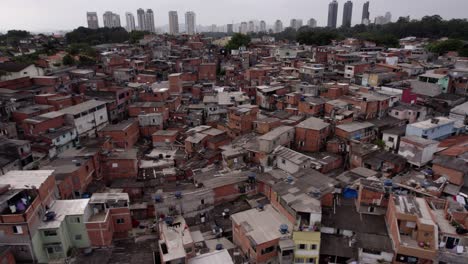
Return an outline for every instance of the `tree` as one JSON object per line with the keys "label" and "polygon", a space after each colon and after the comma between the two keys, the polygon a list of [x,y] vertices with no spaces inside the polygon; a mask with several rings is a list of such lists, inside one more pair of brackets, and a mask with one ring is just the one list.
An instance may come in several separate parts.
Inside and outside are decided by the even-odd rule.
{"label": "tree", "polygon": [[68,54],[64,56],[62,62],[63,65],[68,66],[74,65],[76,62],[74,58],[69,54]]}
{"label": "tree", "polygon": [[239,49],[239,47],[244,46],[248,46],[251,40],[250,36],[239,33],[237,33],[233,35],[231,39],[225,47],[226,49],[231,50]]}
{"label": "tree", "polygon": [[150,34],[150,32],[146,31],[134,31],[130,32],[130,43],[137,43],[139,40],[144,38],[144,36]]}
{"label": "tree", "polygon": [[447,39],[449,40],[433,42],[426,47],[429,51],[437,54],[440,55],[444,54],[450,51],[458,51],[464,48],[464,43],[461,41],[457,39]]}
{"label": "tree", "polygon": [[65,35],[67,42],[71,44],[74,43],[85,43],[89,45],[95,45],[107,43],[121,43],[130,40],[130,35],[125,29],[121,27],[115,28],[105,28],[91,29],[83,27],[80,27],[70,32]]}

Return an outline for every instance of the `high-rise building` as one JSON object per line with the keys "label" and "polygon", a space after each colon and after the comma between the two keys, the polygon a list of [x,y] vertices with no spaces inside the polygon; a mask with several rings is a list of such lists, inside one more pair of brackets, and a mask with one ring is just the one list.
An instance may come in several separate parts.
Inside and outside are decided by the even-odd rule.
{"label": "high-rise building", "polygon": [[327,26],[331,28],[336,28],[337,24],[338,7],[338,3],[337,0],[333,0],[329,5],[328,14],[328,21]]}
{"label": "high-rise building", "polygon": [[147,27],[146,26],[145,21],[146,23],[145,11],[141,8],[140,7],[137,11],[138,29],[141,31],[145,31]]}
{"label": "high-rise building", "polygon": [[211,32],[217,32],[218,30],[217,29],[217,25],[216,24],[212,24],[211,27]]}
{"label": "high-rise building", "polygon": [[179,33],[179,27],[178,16],[177,11],[169,11],[169,33],[174,35]]}
{"label": "high-rise building", "polygon": [[275,33],[279,33],[283,31],[283,24],[281,20],[276,20],[274,27],[274,31]]}
{"label": "high-rise building", "polygon": [[233,24],[227,24],[227,32],[228,34],[232,34],[234,32],[233,29]]}
{"label": "high-rise building", "polygon": [[369,1],[368,1],[363,4],[362,20],[362,24],[368,24],[370,19],[369,5],[370,5]]}
{"label": "high-rise building", "polygon": [[247,22],[242,22],[239,29],[239,32],[243,34],[247,34],[248,30],[247,26]]}
{"label": "high-rise building", "polygon": [[193,11],[189,11],[185,13],[185,21],[186,33],[190,35],[191,35],[195,34],[196,16],[194,12]]}
{"label": "high-rise building", "polygon": [[317,26],[317,22],[314,18],[310,18],[312,19],[309,19],[307,25],[312,28],[318,27]]}
{"label": "high-rise building", "polygon": [[390,12],[386,12],[385,17],[386,23],[390,23],[392,18],[392,14]]}
{"label": "high-rise building", "polygon": [[98,29],[99,27],[98,17],[96,12],[87,12],[87,18],[88,28],[93,29]]}
{"label": "high-rise building", "polygon": [[106,11],[103,15],[104,27],[112,28],[119,27],[121,26],[120,19],[120,15],[113,13],[110,11]]}
{"label": "high-rise building", "polygon": [[352,15],[353,5],[352,1],[347,1],[344,5],[343,15],[343,19],[342,26],[345,27],[350,27],[352,22]]}
{"label": "high-rise building", "polygon": [[297,30],[303,26],[303,20],[301,19],[291,19],[290,23],[290,27],[295,29]]}
{"label": "high-rise building", "polygon": [[153,9],[147,9],[147,10],[144,17],[145,17],[145,26],[146,26],[145,30],[150,32],[155,33],[156,32],[155,27],[154,14],[152,10]]}
{"label": "high-rise building", "polygon": [[255,26],[254,21],[249,21],[248,26],[248,32],[251,33],[255,31]]}
{"label": "high-rise building", "polygon": [[263,20],[261,20],[260,23],[260,30],[259,28],[260,32],[267,32],[266,27],[266,22]]}
{"label": "high-rise building", "polygon": [[128,32],[134,31],[136,30],[135,19],[134,15],[132,13],[128,12],[125,13],[126,23],[126,28]]}

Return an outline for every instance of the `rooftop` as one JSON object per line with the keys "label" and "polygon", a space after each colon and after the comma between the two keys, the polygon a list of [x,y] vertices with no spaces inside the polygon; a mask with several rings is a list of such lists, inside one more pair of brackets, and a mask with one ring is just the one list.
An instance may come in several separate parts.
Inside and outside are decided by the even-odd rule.
{"label": "rooftop", "polygon": [[280,126],[265,134],[257,138],[260,140],[272,140],[287,132],[292,131],[294,131],[294,127],[288,126]]}
{"label": "rooftop", "polygon": [[102,101],[94,100],[94,99],[76,105],[65,108],[59,111],[60,113],[73,115],[81,113],[93,108],[95,108],[102,105],[105,105],[106,103]]}
{"label": "rooftop", "polygon": [[34,187],[38,188],[47,180],[49,176],[51,176],[54,170],[43,170],[17,171],[13,170],[8,172],[0,177],[0,182],[5,185],[10,185],[10,189],[31,189]]}
{"label": "rooftop", "polygon": [[[55,212],[56,216],[54,220],[45,222],[41,222],[38,228],[41,229],[46,229],[59,228],[61,223],[65,218],[67,216],[76,215],[76,216],[85,214],[85,211],[88,205],[89,199],[76,199],[74,200],[56,200],[49,210]],[[86,221],[86,219],[83,220]]]}
{"label": "rooftop", "polygon": [[341,124],[336,127],[347,132],[354,132],[363,129],[370,128],[374,126],[372,123],[368,122],[350,122],[352,123]]}
{"label": "rooftop", "polygon": [[[455,121],[445,117],[435,117],[437,118],[430,119],[415,123],[410,124],[407,126],[423,129],[430,129],[441,126],[453,123]],[[434,119],[439,121],[433,122]]]}
{"label": "rooftop", "polygon": [[228,264],[232,264],[234,263],[231,258],[231,257],[226,249],[222,249],[224,250],[220,250],[196,256],[196,257],[189,259],[188,264],[221,264],[219,263]]}
{"label": "rooftop", "polygon": [[250,237],[256,245],[262,244],[273,240],[278,239],[284,236],[280,231],[280,225],[284,224],[288,225],[289,230],[292,230],[292,225],[287,218],[279,213],[270,205],[266,205],[263,210],[253,209],[237,213],[232,215],[231,218],[235,224],[242,226],[246,233],[246,235]]}
{"label": "rooftop", "polygon": [[297,125],[296,127],[301,128],[317,130],[320,130],[325,128],[329,126],[329,123],[324,122],[323,120],[318,118],[312,117],[310,117]]}

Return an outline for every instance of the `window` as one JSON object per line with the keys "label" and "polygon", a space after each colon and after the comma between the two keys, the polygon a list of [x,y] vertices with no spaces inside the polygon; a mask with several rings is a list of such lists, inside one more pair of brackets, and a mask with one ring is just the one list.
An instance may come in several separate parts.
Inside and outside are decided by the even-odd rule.
{"label": "window", "polygon": [[56,230],[44,230],[43,232],[44,236],[48,237],[51,236],[57,236],[57,234]]}
{"label": "window", "polygon": [[315,258],[308,258],[307,261],[307,263],[311,263],[314,264],[315,262]]}
{"label": "window", "polygon": [[389,142],[394,142],[394,138],[392,137],[390,137],[388,138]]}
{"label": "window", "polygon": [[125,222],[123,218],[120,218],[116,220],[116,223],[119,224],[124,224],[124,222]]}
{"label": "window", "polygon": [[12,229],[13,229],[13,233],[16,234],[23,234],[23,231],[21,226],[13,226]]}
{"label": "window", "polygon": [[75,236],[75,240],[82,240],[82,235],[80,234],[76,235]]}
{"label": "window", "polygon": [[282,163],[285,164],[286,162],[286,160],[284,159],[282,159]]}
{"label": "window", "polygon": [[310,247],[311,250],[316,250],[317,249],[317,245],[316,244],[312,244]]}
{"label": "window", "polygon": [[274,251],[275,250],[275,246],[271,246],[267,248],[261,250],[261,253],[262,255],[270,253]]}
{"label": "window", "polygon": [[305,263],[305,259],[303,258],[295,258],[294,261],[294,263]]}
{"label": "window", "polygon": [[297,248],[302,250],[306,249],[307,245],[306,247],[306,244],[298,244]]}
{"label": "window", "polygon": [[100,116],[100,120],[103,120],[103,116]]}
{"label": "window", "polygon": [[204,203],[204,199],[201,199],[201,203],[203,206]]}
{"label": "window", "polygon": [[80,223],[81,221],[80,217],[71,217],[70,220],[71,223]]}

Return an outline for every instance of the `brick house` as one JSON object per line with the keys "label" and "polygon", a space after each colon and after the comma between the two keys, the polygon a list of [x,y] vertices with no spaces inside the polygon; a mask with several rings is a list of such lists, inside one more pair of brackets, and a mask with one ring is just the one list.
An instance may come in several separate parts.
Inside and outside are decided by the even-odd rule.
{"label": "brick house", "polygon": [[321,150],[325,145],[326,140],[330,133],[330,125],[321,119],[313,117],[311,117],[295,126],[295,146],[298,151],[314,152]]}
{"label": "brick house", "polygon": [[98,137],[110,137],[113,145],[117,148],[123,148],[125,149],[132,148],[139,138],[139,131],[138,120],[134,119],[129,119],[116,124],[110,124],[105,127],[98,132]]}

